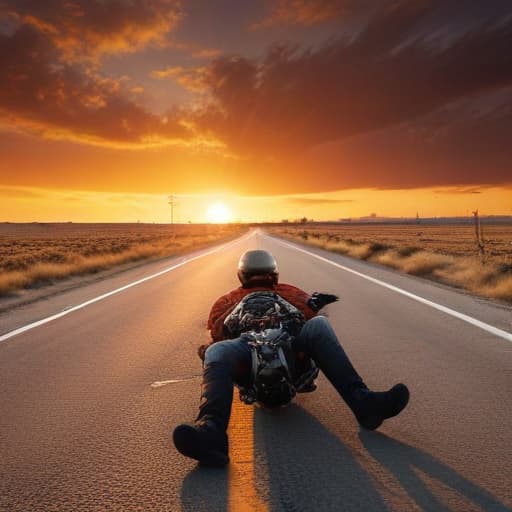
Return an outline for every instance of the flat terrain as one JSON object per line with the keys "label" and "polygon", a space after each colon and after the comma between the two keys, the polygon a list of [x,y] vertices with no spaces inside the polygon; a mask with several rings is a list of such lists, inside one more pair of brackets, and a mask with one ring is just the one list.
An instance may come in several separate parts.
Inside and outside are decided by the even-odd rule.
{"label": "flat terrain", "polygon": [[121,224],[31,223],[30,224],[2,223],[0,227],[0,297],[22,289],[40,287],[74,275],[83,275],[93,273],[127,263],[179,254],[186,250],[198,248],[237,235],[245,229],[238,225],[195,225]]}
{"label": "flat terrain", "polygon": [[[258,233],[217,250],[158,262],[59,295],[0,316],[0,511],[31,511],[253,511],[512,511],[512,337],[512,309],[389,269],[318,249],[291,246]],[[328,307],[329,318],[360,374],[372,389],[386,389],[398,381],[408,384],[412,400],[401,416],[385,422],[378,432],[361,432],[353,416],[323,376],[316,393],[300,396],[294,405],[273,413],[243,405],[235,398],[229,433],[231,464],[226,470],[203,469],[177,453],[169,438],[174,425],[194,418],[198,407],[201,366],[195,348],[205,340],[206,317],[215,298],[237,285],[236,264],[242,251],[256,248],[270,249],[278,260],[282,282],[290,282],[307,290],[338,293],[342,300]],[[4,334],[35,320],[63,312],[64,316],[12,336]],[[105,297],[106,293],[154,274],[159,276]],[[468,316],[459,318],[431,306],[436,303]]]}
{"label": "flat terrain", "polygon": [[411,274],[431,279],[467,290],[472,293],[512,303],[512,224],[482,224],[481,249],[477,245],[474,226],[469,224],[386,224],[375,223],[354,225],[338,224],[310,224],[271,228],[271,232],[292,240],[393,268]]}
{"label": "flat terrain", "polygon": [[[312,238],[328,238],[349,241],[364,244],[380,243],[390,247],[408,249],[415,248],[445,255],[471,257],[480,258],[475,240],[475,229],[473,223],[463,224],[378,224],[362,224],[354,225],[340,224],[336,225],[314,224],[280,228],[279,232],[292,234]],[[483,223],[481,227],[486,253],[486,257],[489,262],[496,263],[512,264],[512,224],[495,224]]]}

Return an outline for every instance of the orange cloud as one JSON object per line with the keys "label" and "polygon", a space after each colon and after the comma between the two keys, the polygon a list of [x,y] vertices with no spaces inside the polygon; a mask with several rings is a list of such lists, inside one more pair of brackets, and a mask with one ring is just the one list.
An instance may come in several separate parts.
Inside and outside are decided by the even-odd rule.
{"label": "orange cloud", "polygon": [[205,48],[203,49],[199,49],[192,52],[192,57],[199,59],[206,58],[210,58],[217,57],[222,53],[221,50],[213,48]]}
{"label": "orange cloud", "polygon": [[356,10],[368,9],[371,4],[366,0],[274,0],[269,14],[263,20],[252,25],[253,29],[270,27],[276,25],[312,25],[343,16],[347,14],[351,14]]}
{"label": "orange cloud", "polygon": [[42,2],[35,0],[29,0],[20,4],[12,0],[7,2],[11,12],[24,24],[32,25],[47,36],[62,53],[63,58],[68,62],[76,62],[85,59],[95,59],[104,54],[113,53],[132,53],[151,43],[164,45],[168,34],[179,22],[183,14],[178,0],[132,0],[128,2],[121,0],[112,0],[108,2],[100,2],[85,0],[73,0],[65,2],[58,0],[46,0]]}
{"label": "orange cloud", "polygon": [[[104,152],[79,168],[83,176],[69,176],[69,168],[75,169],[77,157],[66,160],[47,151],[21,171],[10,150],[0,152],[0,162],[17,171],[8,183],[19,185],[21,177],[40,180],[38,184],[90,187],[99,182],[112,190],[120,186],[154,192],[173,184],[198,190],[225,187],[249,194],[296,194],[365,187],[388,189],[453,185],[464,187],[510,183],[512,110],[512,19],[483,3],[454,17],[452,3],[396,0],[370,3],[365,1],[327,2],[282,2],[276,5],[298,7],[302,24],[325,18],[329,5],[367,17],[347,39],[342,17],[337,21],[344,36],[310,48],[295,45],[275,46],[259,59],[241,55],[219,56],[201,67],[188,66],[195,52],[201,52],[200,45],[172,42],[167,34],[181,14],[179,2],[167,0],[56,1],[7,1],[9,12],[0,22],[0,128],[119,149],[107,157]],[[153,71],[153,78],[171,79],[194,93],[192,106],[171,106],[159,116],[140,104],[153,94],[168,97],[178,89],[172,84],[148,80],[150,58],[140,67],[145,95],[141,100],[129,79],[103,77],[98,66],[102,55],[130,51],[155,43],[187,52],[186,60]],[[136,67],[148,55],[157,61],[168,56],[160,47],[159,52],[129,57]],[[136,156],[122,149],[146,149],[156,149]],[[114,69],[127,60],[116,58]],[[83,28],[83,48],[77,39]],[[16,158],[24,162],[26,148]],[[192,96],[180,90],[181,98]],[[263,34],[250,34],[255,40]]]}
{"label": "orange cloud", "polygon": [[170,67],[160,70],[156,70],[151,73],[152,76],[156,78],[172,78],[186,89],[193,92],[204,92],[208,89],[209,85],[207,82],[207,73],[209,72],[209,68],[205,66],[194,67],[186,68],[182,66],[173,66],[175,67]]}
{"label": "orange cloud", "polygon": [[153,77],[158,78],[163,78],[174,77],[178,76],[184,72],[186,71],[184,67],[180,66],[176,66],[158,70],[154,70],[151,74]]}
{"label": "orange cloud", "polygon": [[0,80],[4,85],[0,90],[0,121],[4,126],[56,139],[64,138],[81,142],[114,147],[145,147],[167,145],[218,147],[223,146],[215,137],[202,134],[186,119],[186,114],[178,109],[171,110],[164,116],[153,115],[128,97],[130,92],[126,89],[122,79],[116,80],[102,76],[93,70],[61,61],[59,50],[45,34],[31,24],[23,24],[11,35],[0,34]]}

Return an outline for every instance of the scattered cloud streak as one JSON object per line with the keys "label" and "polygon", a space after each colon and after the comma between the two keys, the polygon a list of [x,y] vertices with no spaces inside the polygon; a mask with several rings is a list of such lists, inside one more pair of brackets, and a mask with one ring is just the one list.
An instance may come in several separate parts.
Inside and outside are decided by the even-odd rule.
{"label": "scattered cloud streak", "polygon": [[0,197],[4,198],[25,199],[30,199],[40,198],[44,197],[43,193],[39,191],[28,188],[4,187],[0,187]]}
{"label": "scattered cloud streak", "polygon": [[[266,17],[262,20],[253,24],[251,28],[256,29],[266,28],[278,25],[303,25],[307,26],[346,16],[350,16],[363,10],[367,11],[375,8],[376,2],[365,0],[272,0],[270,3],[270,10]],[[381,0],[381,5],[385,3],[385,0]]]}
{"label": "scattered cloud streak", "polygon": [[356,200],[350,199],[337,199],[325,198],[303,197],[288,197],[285,201],[289,204],[301,206],[307,206],[330,205],[336,206],[334,205],[352,203]]}
{"label": "scattered cloud streak", "polygon": [[166,45],[167,35],[177,24],[183,15],[179,0],[111,0],[107,1],[87,0],[46,0],[42,2],[38,0],[26,0],[18,1],[8,0],[6,4],[9,13],[21,24],[32,26],[44,34],[60,50],[67,61],[81,61],[85,58],[94,59],[104,54],[113,53],[135,52],[149,44]]}
{"label": "scattered cloud streak", "polygon": [[205,76],[209,69],[205,66],[190,67],[188,68],[181,66],[175,66],[159,70],[154,70],[151,74],[154,78],[163,79],[169,78],[174,80],[187,90],[199,93],[207,92],[208,86]]}

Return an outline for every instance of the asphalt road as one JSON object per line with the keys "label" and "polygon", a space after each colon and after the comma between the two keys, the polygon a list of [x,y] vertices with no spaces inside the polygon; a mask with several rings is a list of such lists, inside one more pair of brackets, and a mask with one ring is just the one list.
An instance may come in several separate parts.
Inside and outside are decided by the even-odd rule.
{"label": "asphalt road", "polygon": [[[512,511],[512,344],[510,340],[382,285],[257,233],[139,284],[75,310],[70,308],[184,261],[180,259],[157,263],[0,315],[0,511],[56,510],[161,511],[417,511]],[[230,428],[230,466],[224,470],[199,468],[194,461],[179,456],[169,438],[174,425],[194,418],[198,404],[201,366],[195,349],[206,337],[206,318],[214,299],[237,285],[236,264],[241,251],[253,248],[271,249],[279,263],[282,282],[290,282],[310,291],[334,292],[342,297],[326,311],[353,363],[372,389],[385,389],[402,380],[411,390],[410,405],[400,416],[386,422],[378,432],[361,432],[351,413],[322,376],[316,393],[300,396],[293,406],[271,413],[235,402]],[[505,331],[512,332],[512,309],[441,286],[359,261],[308,248],[314,254]],[[66,309],[66,315],[12,336],[8,332]]]}

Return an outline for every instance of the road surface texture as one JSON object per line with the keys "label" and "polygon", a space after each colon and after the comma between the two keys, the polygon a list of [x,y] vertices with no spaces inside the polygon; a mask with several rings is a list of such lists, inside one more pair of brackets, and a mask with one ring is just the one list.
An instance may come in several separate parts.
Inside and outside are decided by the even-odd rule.
{"label": "road surface texture", "polygon": [[[5,511],[258,511],[512,511],[512,376],[511,309],[384,268],[315,249],[305,250],[380,281],[371,281],[257,231],[216,251],[196,252],[188,263],[182,258],[156,263],[1,315],[0,324],[0,510]],[[326,311],[354,364],[371,388],[381,390],[403,380],[411,390],[410,405],[400,416],[386,422],[377,432],[361,431],[354,418],[323,376],[315,393],[300,396],[292,406],[270,413],[235,401],[229,434],[231,463],[227,469],[205,469],[178,454],[169,438],[174,425],[194,418],[198,403],[201,367],[195,348],[206,339],[206,319],[213,300],[237,285],[236,264],[242,251],[259,247],[272,251],[279,262],[281,279],[308,290],[338,293],[342,299]],[[83,307],[71,308],[177,264],[176,268]],[[495,333],[432,307],[430,303],[445,306],[498,329]],[[65,315],[14,335],[9,332],[65,310]],[[378,283],[385,282],[431,302],[425,303]]]}

